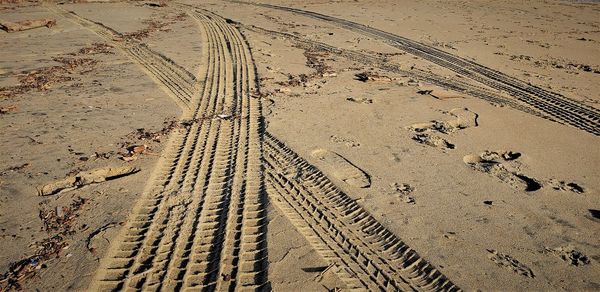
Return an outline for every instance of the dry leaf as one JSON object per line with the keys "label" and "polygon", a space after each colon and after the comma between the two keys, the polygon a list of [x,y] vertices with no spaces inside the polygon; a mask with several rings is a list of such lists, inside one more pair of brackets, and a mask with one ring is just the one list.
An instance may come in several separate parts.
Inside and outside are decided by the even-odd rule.
{"label": "dry leaf", "polygon": [[9,106],[0,106],[0,114],[5,114],[11,112],[16,112],[17,110],[17,106],[15,105],[11,105]]}

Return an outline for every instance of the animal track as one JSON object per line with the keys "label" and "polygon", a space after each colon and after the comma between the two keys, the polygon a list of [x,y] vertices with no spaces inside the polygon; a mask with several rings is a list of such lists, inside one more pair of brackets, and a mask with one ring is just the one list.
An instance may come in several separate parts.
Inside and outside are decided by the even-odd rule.
{"label": "animal track", "polygon": [[439,136],[433,133],[450,134],[466,128],[479,126],[477,120],[479,115],[465,108],[454,108],[447,113],[455,118],[441,122],[436,120],[426,123],[418,123],[412,125],[406,128],[414,132],[412,139],[422,144],[444,149],[454,149],[455,145],[450,142],[446,139]]}
{"label": "animal track", "polygon": [[517,274],[531,278],[534,278],[535,276],[531,269],[517,260],[508,255],[499,252],[495,250],[488,249],[488,254],[489,252],[488,258],[500,266],[511,270]]}
{"label": "animal track", "polygon": [[311,154],[311,156],[324,162],[324,166],[337,178],[352,186],[363,188],[368,188],[370,185],[370,178],[368,174],[348,161],[348,160],[336,153],[325,149],[316,149]]}
{"label": "animal track", "polygon": [[428,123],[420,123],[412,125],[408,128],[416,132],[435,131],[446,134],[453,133],[459,130],[471,127],[478,127],[478,114],[471,111],[466,108],[454,108],[447,113],[455,118],[445,121],[439,121],[435,120]]}
{"label": "animal track", "polygon": [[538,181],[521,173],[513,167],[507,166],[500,161],[506,162],[516,160],[520,155],[519,153],[507,152],[500,153],[496,152],[486,151],[478,155],[467,155],[463,157],[464,163],[471,167],[471,168],[481,172],[487,173],[495,177],[517,189],[529,192],[539,190],[542,186]]}
{"label": "animal track", "polygon": [[502,152],[486,151],[478,155],[467,155],[463,157],[463,161],[473,169],[489,174],[495,177],[517,189],[529,192],[536,191],[547,185],[556,190],[564,191],[568,191],[579,194],[585,193],[585,189],[581,186],[573,182],[567,182],[555,179],[543,180],[535,179],[523,174],[519,169],[521,165],[517,160],[521,155],[521,153],[509,151]]}

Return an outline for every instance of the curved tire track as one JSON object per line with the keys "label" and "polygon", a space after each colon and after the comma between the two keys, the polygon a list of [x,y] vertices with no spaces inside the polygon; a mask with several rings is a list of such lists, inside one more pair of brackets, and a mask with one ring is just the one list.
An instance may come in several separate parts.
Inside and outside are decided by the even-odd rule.
{"label": "curved tire track", "polygon": [[350,21],[310,11],[287,7],[268,4],[231,1],[236,3],[247,4],[290,12],[325,21],[364,35],[385,41],[390,45],[441,66],[492,88],[506,92],[518,100],[550,116],[555,119],[595,135],[600,135],[600,110],[583,104],[577,101],[558,94],[527,83],[485,66],[413,40],[364,25]]}
{"label": "curved tire track", "polygon": [[[249,97],[255,85],[255,70],[249,48],[240,33],[217,16],[204,12],[191,11],[190,14],[198,20],[206,46],[207,65],[201,97],[189,99],[191,110],[189,115],[195,122],[189,127],[173,133],[153,175],[118,239],[111,245],[90,287],[91,290],[161,290],[198,289],[221,290],[242,289],[259,290],[266,284],[266,228],[262,168],[262,120],[260,100]],[[187,84],[183,79],[174,80],[175,85]]]}
{"label": "curved tire track", "polygon": [[[171,290],[190,289],[227,290],[242,289],[258,290],[266,287],[266,250],[263,178],[265,171],[275,203],[327,261],[334,265],[334,270],[350,289],[367,290],[459,290],[453,284],[337,189],[316,169],[268,134],[264,150],[268,157],[263,170],[263,129],[260,100],[250,97],[256,83],[255,69],[248,46],[241,34],[220,17],[205,11],[192,10],[187,12],[200,22],[206,45],[205,54],[207,66],[198,97],[183,101],[190,110],[188,116],[198,122],[172,134],[153,174],[125,227],[104,258],[90,288],[94,290]],[[173,83],[168,85],[154,75],[157,71],[145,70],[174,95],[180,94],[180,89],[190,85],[182,78],[172,77]],[[141,43],[131,50],[139,54],[132,57],[144,66],[148,59],[162,59],[160,55],[144,48]],[[301,182],[287,179],[280,171],[297,164],[308,176]],[[114,32],[100,24],[92,23],[97,34],[114,37]],[[165,66],[174,65],[173,71],[184,69],[171,62],[160,62]],[[222,114],[229,118],[216,118]]]}
{"label": "curved tire track", "polygon": [[93,32],[115,46],[129,58],[141,67],[156,83],[160,85],[163,89],[184,111],[188,112],[193,109],[192,103],[200,88],[200,84],[196,77],[167,57],[159,53],[152,50],[142,43],[131,39],[124,38],[122,34],[103,24],[88,19],[78,15],[72,11],[68,11],[58,6],[45,6],[51,11]]}

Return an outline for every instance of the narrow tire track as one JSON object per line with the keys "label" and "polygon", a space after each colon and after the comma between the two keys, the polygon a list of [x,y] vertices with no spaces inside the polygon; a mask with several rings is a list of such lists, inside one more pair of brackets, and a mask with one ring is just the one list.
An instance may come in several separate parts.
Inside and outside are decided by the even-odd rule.
{"label": "narrow tire track", "polygon": [[235,3],[246,4],[285,11],[332,23],[349,30],[371,37],[385,41],[390,45],[409,53],[434,63],[492,88],[506,92],[516,99],[555,119],[595,135],[600,135],[600,110],[564,96],[541,88],[525,82],[480,64],[413,40],[364,25],[350,21],[314,12],[288,7],[267,4],[236,1],[230,1]]}

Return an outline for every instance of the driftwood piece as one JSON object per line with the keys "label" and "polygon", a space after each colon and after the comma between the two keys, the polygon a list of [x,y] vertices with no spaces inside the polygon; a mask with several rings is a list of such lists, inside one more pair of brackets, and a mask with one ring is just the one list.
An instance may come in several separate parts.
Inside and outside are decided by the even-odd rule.
{"label": "driftwood piece", "polygon": [[49,28],[56,25],[56,20],[52,19],[37,19],[35,20],[27,20],[16,22],[0,21],[0,29],[4,30],[7,32],[14,32],[27,30],[42,27],[47,27]]}
{"label": "driftwood piece", "polygon": [[140,168],[132,167],[110,167],[108,168],[103,168],[77,173],[77,174],[55,182],[47,184],[38,188],[38,194],[41,196],[53,195],[62,191],[71,190],[82,187],[89,184],[98,183],[117,178],[138,172]]}

